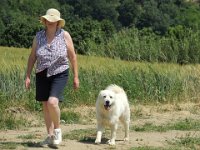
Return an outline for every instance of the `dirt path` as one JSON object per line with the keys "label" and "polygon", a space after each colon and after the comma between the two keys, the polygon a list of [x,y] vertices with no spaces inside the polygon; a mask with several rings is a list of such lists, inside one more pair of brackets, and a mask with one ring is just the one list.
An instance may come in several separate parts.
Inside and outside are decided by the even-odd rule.
{"label": "dirt path", "polygon": [[[65,139],[62,143],[58,148],[64,150],[93,150],[112,149],[127,150],[133,147],[145,146],[160,147],[164,147],[168,146],[167,141],[171,141],[176,138],[180,137],[184,137],[189,134],[194,135],[192,136],[199,135],[200,135],[200,132],[179,131],[157,132],[136,132],[134,131],[130,132],[130,141],[126,143],[122,140],[123,138],[123,131],[119,130],[116,143],[116,146],[112,147],[107,145],[104,140],[103,144],[97,145],[92,142],[80,142],[76,140],[73,140]],[[5,131],[0,131],[1,137],[2,135],[0,145],[4,145],[6,144],[13,145],[13,144],[17,145],[17,149],[31,149],[29,150],[36,149],[48,149],[50,148],[46,146],[44,147],[39,147],[39,143],[43,138],[45,134],[44,127],[39,127],[41,128],[31,128],[27,130],[23,131],[24,130],[15,131],[11,130]],[[72,131],[70,130],[79,129],[90,129],[94,126],[88,125],[62,125],[63,132],[66,133]],[[27,135],[36,135],[36,139],[22,139],[18,137],[20,136],[24,136]]]}
{"label": "dirt path", "polygon": [[[66,139],[66,137],[58,148],[62,150],[96,150],[109,149],[126,150],[130,149],[134,147],[138,147],[142,146],[143,147],[147,146],[158,147],[167,147],[169,143],[168,142],[178,138],[187,136],[189,135],[194,137],[196,136],[200,137],[200,131],[184,131],[172,130],[165,132],[137,132],[131,129],[130,132],[130,141],[125,143],[122,139],[124,134],[122,126],[120,124],[117,134],[116,146],[112,147],[106,144],[104,139],[102,143],[98,145],[94,144],[95,136],[95,129],[96,125],[95,120],[95,119],[89,123],[84,125],[82,124],[62,124],[61,129],[62,127],[63,135],[68,134],[72,131],[82,129],[94,130],[94,133],[91,135],[92,139],[84,141]],[[198,119],[199,121],[200,116],[199,109],[199,105],[193,104],[185,104],[183,105],[179,105],[177,111],[177,106],[168,105],[162,106],[137,106],[132,109],[132,115],[135,115],[132,118],[131,127],[135,125],[143,125],[146,123],[151,123],[157,125],[165,124],[169,122],[173,122],[177,120],[181,120],[189,118],[192,119]],[[0,131],[0,149],[13,149],[12,146],[16,149],[24,150],[26,149],[30,150],[35,149],[50,149],[47,146],[43,147],[39,147],[39,143],[45,138],[46,132],[44,125],[39,126],[41,127],[35,127],[27,128],[23,130],[12,130]],[[94,108],[84,108],[84,110],[91,114],[91,109],[94,111]],[[109,138],[109,135],[106,135],[106,138]],[[83,113],[84,115],[88,115],[87,113]],[[79,111],[80,108],[76,110]]]}

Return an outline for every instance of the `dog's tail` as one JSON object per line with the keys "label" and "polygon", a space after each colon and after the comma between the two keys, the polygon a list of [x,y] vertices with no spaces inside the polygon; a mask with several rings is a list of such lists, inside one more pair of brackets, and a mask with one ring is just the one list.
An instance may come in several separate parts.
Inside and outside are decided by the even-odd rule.
{"label": "dog's tail", "polygon": [[121,87],[115,84],[113,84],[109,85],[106,89],[106,90],[110,90],[117,94],[120,93],[125,93],[124,89]]}

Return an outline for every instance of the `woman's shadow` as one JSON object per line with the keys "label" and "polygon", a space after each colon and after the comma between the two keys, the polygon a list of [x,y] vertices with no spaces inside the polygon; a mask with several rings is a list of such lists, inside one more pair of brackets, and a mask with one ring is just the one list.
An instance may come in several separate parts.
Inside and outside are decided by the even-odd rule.
{"label": "woman's shadow", "polygon": [[[44,147],[45,146],[41,145],[41,142],[36,142],[29,141],[25,142],[0,142],[0,150],[2,148],[6,148],[10,147],[15,149],[16,147],[17,149],[17,146],[21,145],[25,147],[40,148]],[[58,149],[58,147],[54,145],[47,145],[48,147],[54,149]]]}

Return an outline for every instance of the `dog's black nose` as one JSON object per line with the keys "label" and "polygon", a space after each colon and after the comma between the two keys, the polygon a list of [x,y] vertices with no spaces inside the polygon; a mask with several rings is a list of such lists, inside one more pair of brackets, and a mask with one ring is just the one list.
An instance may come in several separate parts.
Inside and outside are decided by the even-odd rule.
{"label": "dog's black nose", "polygon": [[109,101],[106,101],[106,105],[109,105]]}

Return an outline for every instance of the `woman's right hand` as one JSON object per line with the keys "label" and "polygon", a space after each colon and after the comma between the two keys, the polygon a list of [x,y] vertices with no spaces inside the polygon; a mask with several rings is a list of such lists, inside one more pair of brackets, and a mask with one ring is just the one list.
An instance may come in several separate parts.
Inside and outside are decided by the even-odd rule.
{"label": "woman's right hand", "polygon": [[25,83],[25,87],[26,89],[30,89],[30,82],[31,82],[29,77],[26,77]]}

